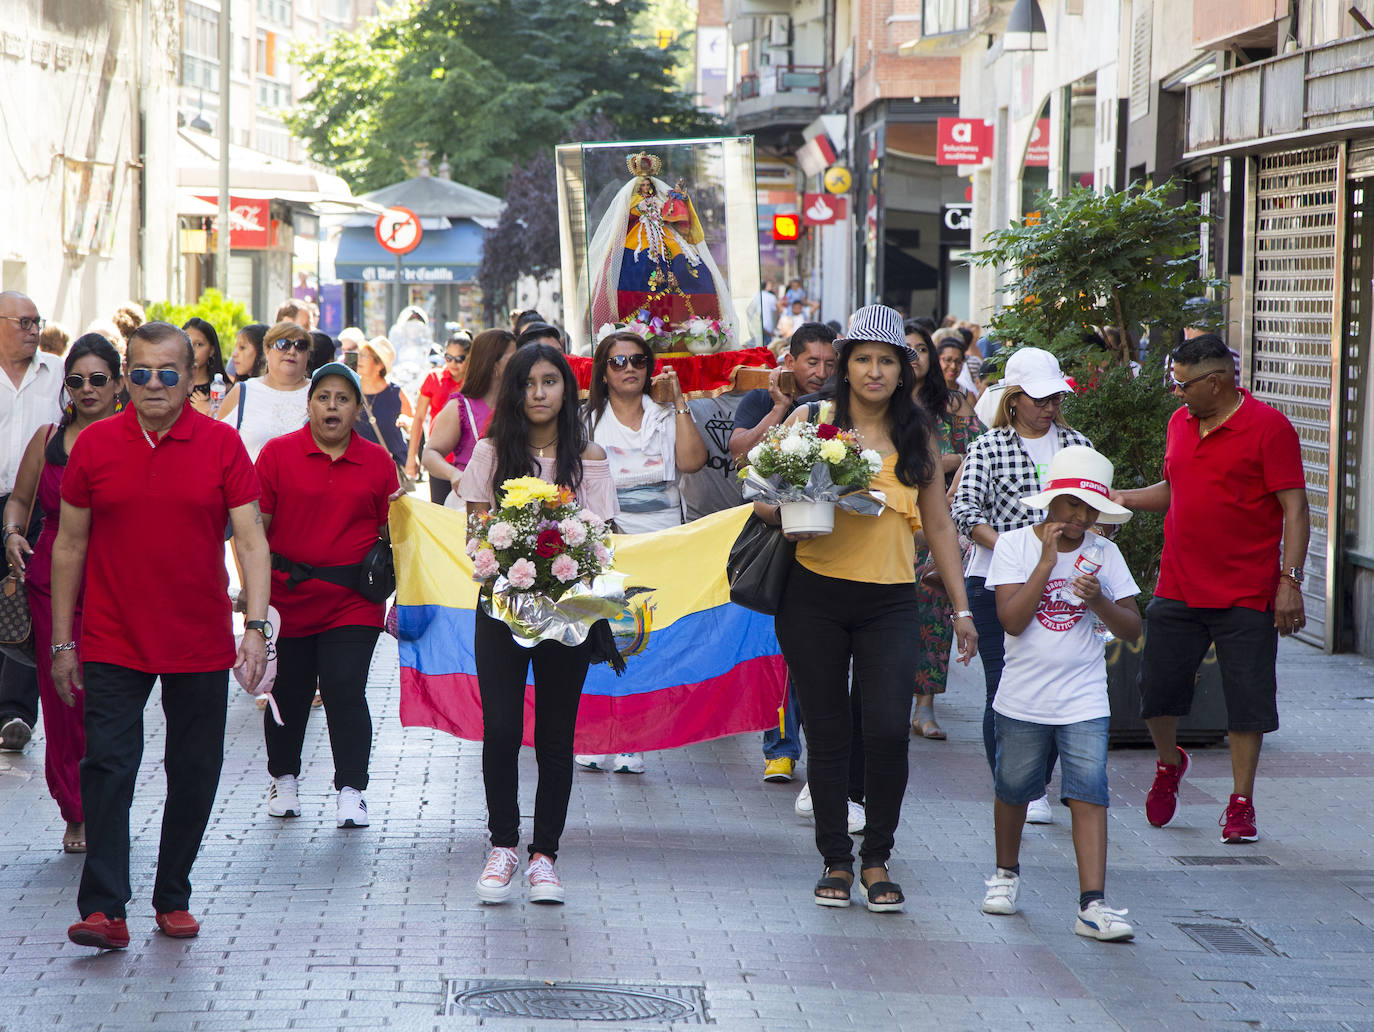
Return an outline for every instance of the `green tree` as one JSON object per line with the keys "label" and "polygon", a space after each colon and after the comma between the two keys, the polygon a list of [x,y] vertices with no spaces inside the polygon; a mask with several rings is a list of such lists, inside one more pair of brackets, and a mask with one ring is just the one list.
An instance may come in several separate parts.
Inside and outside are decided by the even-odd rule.
{"label": "green tree", "polygon": [[402,0],[351,33],[341,33],[296,55],[314,86],[287,119],[292,132],[305,141],[313,158],[335,168],[357,190],[372,190],[406,177],[404,163],[421,143],[433,154],[448,154],[458,180],[497,193],[515,166],[554,141],[566,138],[572,126],[600,112],[627,138],[660,139],[720,132],[718,120],[694,107],[691,96],[680,91],[672,76],[684,50],[680,43],[663,50],[635,29],[648,0]]}
{"label": "green tree", "polygon": [[232,351],[235,339],[239,330],[252,322],[249,312],[242,303],[225,297],[215,288],[209,288],[203,292],[199,300],[191,305],[180,305],[166,301],[155,302],[147,307],[148,319],[170,322],[180,327],[192,317],[203,318],[215,327],[223,357],[227,359]]}

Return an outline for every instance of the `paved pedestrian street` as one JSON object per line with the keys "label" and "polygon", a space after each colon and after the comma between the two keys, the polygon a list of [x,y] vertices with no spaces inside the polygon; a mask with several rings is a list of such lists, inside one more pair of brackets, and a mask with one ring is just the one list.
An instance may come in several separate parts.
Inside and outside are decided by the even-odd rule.
{"label": "paved pedestrian street", "polygon": [[[155,933],[149,901],[160,816],[162,717],[156,701],[148,707],[148,745],[133,811],[133,884],[128,951],[100,954],[67,942],[82,859],[60,853],[62,825],[44,786],[41,729],[24,755],[0,754],[0,818],[7,829],[0,861],[0,1030],[476,1029],[512,1030],[668,1028],[635,1015],[667,1012],[680,1030],[705,1022],[727,1030],[940,1029],[1374,1030],[1374,874],[1370,802],[1374,779],[1374,664],[1284,641],[1279,664],[1283,729],[1266,743],[1256,796],[1261,841],[1248,847],[1221,846],[1216,822],[1229,792],[1229,762],[1223,747],[1195,751],[1174,827],[1148,827],[1142,804],[1153,770],[1152,752],[1137,748],[1112,751],[1108,902],[1128,908],[1138,936],[1131,944],[1101,944],[1072,934],[1077,889],[1066,808],[1055,804],[1056,824],[1026,829],[1020,915],[991,918],[978,910],[991,869],[991,794],[980,738],[981,672],[960,671],[937,709],[950,741],[911,743],[912,775],[892,872],[909,896],[905,914],[815,907],[810,888],[821,872],[809,827],[792,813],[797,786],[764,785],[755,735],[649,756],[643,777],[578,772],[558,866],[569,892],[566,907],[480,906],[471,891],[486,852],[479,745],[398,725],[395,643],[383,636],[370,679],[376,732],[368,830],[336,831],[327,735],[317,710],[307,742],[300,820],[267,818],[261,714],[239,693],[231,701],[225,773],[195,875],[192,908],[205,927],[197,940],[172,940]],[[472,993],[484,979],[533,983],[522,991]],[[522,811],[532,805],[533,756],[522,756]],[[558,1015],[547,1018],[500,1016],[483,1006]],[[566,983],[603,983],[601,992],[559,989]]]}

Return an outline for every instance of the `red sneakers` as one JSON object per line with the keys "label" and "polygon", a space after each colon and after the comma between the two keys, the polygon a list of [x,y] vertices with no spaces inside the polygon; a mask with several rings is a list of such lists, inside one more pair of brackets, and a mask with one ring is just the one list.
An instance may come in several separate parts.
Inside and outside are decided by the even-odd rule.
{"label": "red sneakers", "polygon": [[123,949],[128,947],[130,942],[126,921],[122,918],[108,918],[104,913],[96,912],[69,927],[67,932],[69,940],[76,944],[101,949]]}
{"label": "red sneakers", "polygon": [[1181,763],[1169,765],[1157,761],[1155,778],[1146,798],[1146,814],[1148,822],[1155,827],[1164,827],[1170,824],[1176,815],[1178,791],[1181,780],[1189,765],[1189,756],[1180,746],[1177,750],[1181,758]]}
{"label": "red sneakers", "polygon": [[200,929],[199,923],[187,910],[176,911],[156,914],[155,919],[157,926],[165,935],[175,938],[188,938],[195,937]]}
{"label": "red sneakers", "polygon": [[1240,844],[1258,841],[1255,812],[1251,798],[1235,794],[1231,794],[1227,809],[1217,823],[1223,827],[1221,841],[1226,844]]}

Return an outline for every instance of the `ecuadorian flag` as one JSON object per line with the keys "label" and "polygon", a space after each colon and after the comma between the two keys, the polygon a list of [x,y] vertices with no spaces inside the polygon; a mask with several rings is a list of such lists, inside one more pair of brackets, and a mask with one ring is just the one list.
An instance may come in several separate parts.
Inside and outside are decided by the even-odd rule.
{"label": "ecuadorian flag", "polygon": [[[582,696],[575,737],[576,752],[595,754],[659,750],[776,726],[786,687],[786,671],[770,618],[730,603],[724,570],[729,551],[751,508],[742,505],[669,530],[614,538],[615,569],[627,575],[627,589],[651,589],[633,600],[653,607],[647,621],[628,613],[616,630],[618,640],[641,635],[621,677],[604,664],[591,667]],[[474,612],[479,594],[465,550],[466,526],[462,512],[407,497],[392,504],[390,524],[397,574],[397,623],[400,645],[402,725],[432,727],[471,741],[482,739],[482,717],[473,646]],[[534,686],[527,684],[524,742],[533,744]]]}

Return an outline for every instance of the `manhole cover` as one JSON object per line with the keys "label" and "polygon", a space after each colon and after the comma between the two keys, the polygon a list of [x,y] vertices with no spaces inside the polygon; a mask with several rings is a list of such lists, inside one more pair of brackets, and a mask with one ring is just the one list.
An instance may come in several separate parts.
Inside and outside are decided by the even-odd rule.
{"label": "manhole cover", "polygon": [[1265,941],[1243,926],[1238,924],[1172,922],[1178,928],[1210,953],[1239,956],[1273,956],[1277,953]]}
{"label": "manhole cover", "polygon": [[1220,856],[1194,855],[1174,856],[1174,860],[1181,865],[1188,866],[1277,866],[1277,862],[1267,856],[1247,854],[1245,855],[1228,855]]}
{"label": "manhole cover", "polygon": [[489,1017],[512,1017],[569,1021],[708,1023],[703,986],[659,984],[633,984],[577,982],[555,983],[520,980],[449,980],[446,1014],[473,1014]]}

